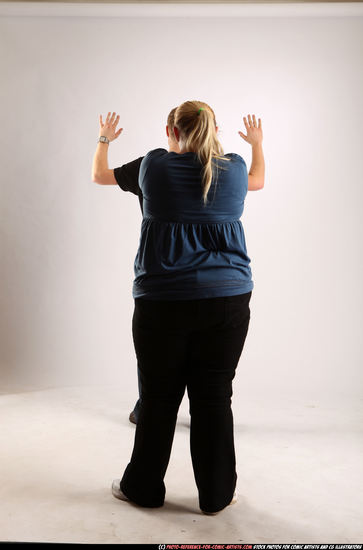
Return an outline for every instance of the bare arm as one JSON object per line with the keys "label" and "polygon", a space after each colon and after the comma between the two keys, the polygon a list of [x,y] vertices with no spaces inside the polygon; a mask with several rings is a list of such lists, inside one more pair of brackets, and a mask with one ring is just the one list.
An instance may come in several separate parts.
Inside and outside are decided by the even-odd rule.
{"label": "bare arm", "polygon": [[248,179],[248,190],[256,190],[264,188],[265,172],[265,165],[262,144],[263,136],[262,132],[261,119],[258,119],[258,126],[256,123],[255,115],[252,115],[252,121],[250,115],[248,115],[248,124],[245,116],[243,118],[247,131],[247,135],[245,135],[240,131],[238,132],[240,136],[252,146],[252,161]]}
{"label": "bare arm", "polygon": [[100,142],[98,142],[95,154],[93,159],[92,172],[92,181],[98,183],[104,174],[109,171],[108,164],[108,152],[109,144]]}
{"label": "bare arm", "polygon": [[[113,184],[118,183],[114,179],[113,170],[110,170],[108,166],[108,156],[107,158],[109,144],[100,142],[98,142],[95,154],[93,159],[92,172],[91,178],[93,182],[104,184]],[[115,140],[122,132],[123,128],[116,131],[116,127],[119,120],[119,115],[115,119],[116,112],[113,113],[109,112],[103,125],[102,116],[100,114],[99,121],[100,123],[99,136],[106,136],[110,142]]]}
{"label": "bare arm", "polygon": [[262,143],[258,144],[252,145],[252,161],[249,173],[248,182],[249,183],[248,188],[250,190],[255,190],[260,189],[264,187],[265,171],[265,165],[263,151],[262,147]]}

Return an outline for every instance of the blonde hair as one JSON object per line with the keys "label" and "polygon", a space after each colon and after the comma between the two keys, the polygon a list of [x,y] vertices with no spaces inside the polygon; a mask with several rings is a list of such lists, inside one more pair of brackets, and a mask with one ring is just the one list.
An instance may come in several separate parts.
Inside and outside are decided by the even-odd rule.
{"label": "blonde hair", "polygon": [[174,129],[173,131],[174,125],[175,113],[177,109],[178,108],[175,108],[170,111],[170,112],[167,119],[167,124],[169,129],[169,133],[170,133],[172,137],[176,137],[174,135]]}
{"label": "blonde hair", "polygon": [[[185,149],[196,153],[203,167],[202,174],[202,181],[203,197],[204,207],[207,203],[207,196],[214,176],[218,177],[218,168],[223,168],[216,163],[212,163],[213,159],[217,159],[230,161],[231,159],[224,156],[224,152],[222,146],[217,137],[216,128],[216,121],[214,112],[209,105],[200,101],[195,100],[191,101],[187,101],[178,106],[174,115],[174,124],[178,129],[182,138],[185,142]],[[217,169],[214,172],[213,168]]]}

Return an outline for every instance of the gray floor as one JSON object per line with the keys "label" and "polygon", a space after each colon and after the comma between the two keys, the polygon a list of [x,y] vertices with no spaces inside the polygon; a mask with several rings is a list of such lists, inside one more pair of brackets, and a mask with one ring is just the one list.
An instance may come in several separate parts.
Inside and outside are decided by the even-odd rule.
{"label": "gray floor", "polygon": [[189,452],[189,415],[186,395],[181,405],[169,467],[165,479],[167,489],[165,505],[158,509],[144,509],[116,499],[111,495],[110,488],[113,478],[121,477],[131,455],[135,427],[127,420],[134,396],[124,396],[121,387],[102,387],[69,387],[0,395],[1,435],[1,489],[0,541],[37,541],[99,543],[360,543],[363,539],[362,401],[306,401],[292,397],[246,396],[234,409],[239,501],[215,516],[205,516],[200,512]]}

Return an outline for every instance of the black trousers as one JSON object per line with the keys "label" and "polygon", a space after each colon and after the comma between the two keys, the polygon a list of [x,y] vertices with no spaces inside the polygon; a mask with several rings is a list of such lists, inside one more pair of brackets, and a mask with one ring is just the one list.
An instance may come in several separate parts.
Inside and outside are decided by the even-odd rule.
{"label": "black trousers", "polygon": [[124,472],[120,485],[121,489],[128,498],[141,506],[158,507],[163,505],[166,491],[164,479],[170,456],[179,407],[187,387],[191,419],[190,430],[190,446],[193,469],[199,496],[199,505],[202,510],[209,512],[219,511],[229,504],[233,496],[237,479],[231,404],[232,382],[243,348],[250,320],[250,292],[239,295],[192,300],[159,301],[136,298],[132,324],[133,338],[141,382],[141,396],[139,414],[131,459]]}

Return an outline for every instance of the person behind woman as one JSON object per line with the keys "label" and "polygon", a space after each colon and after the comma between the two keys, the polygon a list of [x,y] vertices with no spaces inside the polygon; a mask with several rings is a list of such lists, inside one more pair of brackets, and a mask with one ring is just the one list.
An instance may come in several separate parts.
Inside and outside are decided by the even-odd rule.
{"label": "person behind woman", "polygon": [[[113,496],[146,507],[163,506],[166,491],[164,478],[170,457],[178,410],[186,388],[189,396],[190,426],[190,450],[201,512],[214,515],[235,500],[237,479],[231,403],[233,377],[244,346],[250,319],[249,303],[254,286],[241,218],[248,186],[248,177],[245,160],[235,152],[225,155],[218,139],[215,115],[211,107],[202,101],[187,101],[178,107],[175,114],[174,132],[180,148],[180,154],[158,149],[150,151],[141,162],[139,182],[144,198],[144,209],[139,247],[135,260],[133,291],[135,306],[132,323],[133,336],[142,384],[142,397],[132,456],[121,478],[112,482]],[[256,189],[264,186],[264,169],[261,119],[258,124],[248,116],[247,135],[239,134],[254,147],[251,174]]]}

